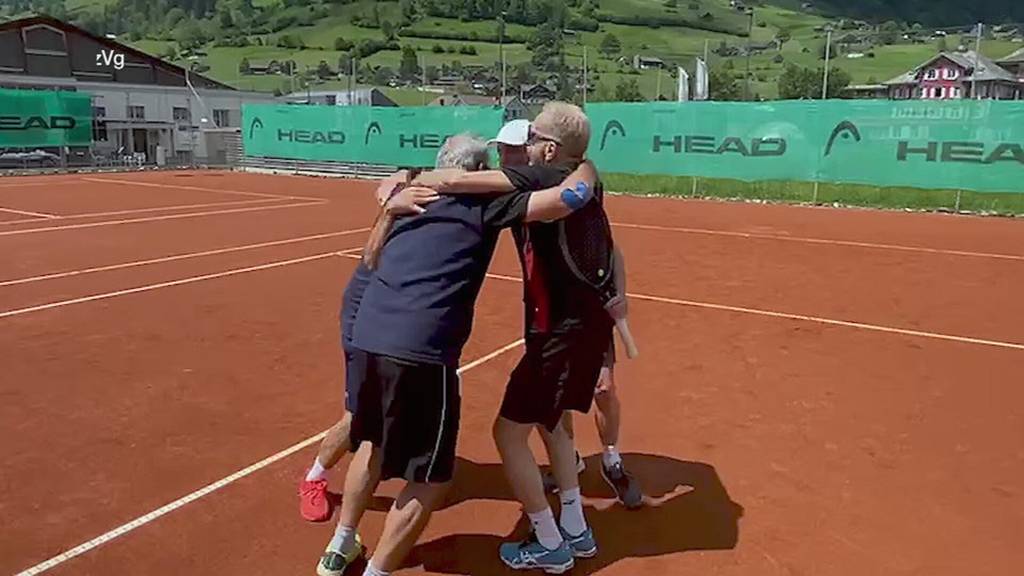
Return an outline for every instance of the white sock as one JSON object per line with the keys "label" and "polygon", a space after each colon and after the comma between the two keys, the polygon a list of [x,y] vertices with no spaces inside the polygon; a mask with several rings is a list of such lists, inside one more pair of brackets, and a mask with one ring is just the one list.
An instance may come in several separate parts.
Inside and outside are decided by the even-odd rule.
{"label": "white sock", "polygon": [[339,525],[337,527],[334,535],[328,546],[328,549],[346,555],[352,551],[356,544],[356,533],[354,528]]}
{"label": "white sock", "polygon": [[615,445],[605,446],[602,458],[603,464],[607,469],[617,464],[621,464],[622,459]]}
{"label": "white sock", "polygon": [[377,569],[373,567],[372,563],[367,563],[367,566],[362,576],[390,576],[390,573]]}
{"label": "white sock", "polygon": [[314,461],[313,465],[307,474],[305,480],[308,481],[315,481],[325,479],[328,471],[320,462],[318,456]]}
{"label": "white sock", "polygon": [[528,513],[531,524],[539,542],[548,550],[556,550],[561,544],[563,539],[555,522],[553,513],[550,507],[539,512],[533,513]]}
{"label": "white sock", "polygon": [[579,536],[587,529],[587,525],[583,512],[582,502],[580,489],[578,487],[573,489],[561,492],[560,496],[561,502],[560,525],[570,536]]}

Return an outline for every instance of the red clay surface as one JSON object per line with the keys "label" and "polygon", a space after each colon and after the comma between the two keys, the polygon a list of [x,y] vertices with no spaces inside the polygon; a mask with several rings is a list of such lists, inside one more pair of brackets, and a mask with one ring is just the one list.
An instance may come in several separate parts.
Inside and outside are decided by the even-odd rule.
{"label": "red clay surface", "polygon": [[[631,513],[610,504],[592,458],[583,483],[602,554],[578,565],[573,574],[1007,575],[1024,561],[1018,535],[1024,523],[1024,391],[1019,387],[1023,350],[1024,221],[961,217],[618,197],[608,199],[616,238],[628,257],[632,326],[643,354],[617,370],[625,411],[622,444],[628,463],[660,505]],[[171,188],[94,184],[73,176],[0,180],[0,208],[21,197],[18,209],[65,214],[138,209],[118,216],[48,219],[14,224],[0,211],[0,459],[0,572],[28,569],[314,435],[338,417],[342,382],[337,316],[341,291],[356,261],[333,253],[362,245],[375,212],[370,182],[199,172],[102,175]],[[296,480],[314,456],[308,447],[42,573],[91,574],[311,574],[334,525],[307,525],[297,517]],[[515,348],[465,372],[460,472],[448,506],[438,513],[409,562],[408,574],[505,574],[496,557],[497,543],[516,528],[519,512],[500,473],[489,430],[508,373],[520,353]],[[521,285],[494,277],[485,283],[465,363],[517,341],[521,331]],[[217,207],[165,208],[189,204],[256,199],[174,187],[178,186],[321,198],[322,203],[288,200],[226,206],[254,210],[213,214]],[[368,543],[375,544],[394,485],[385,485],[362,530]],[[917,336],[764,315],[761,310],[924,332]],[[491,272],[519,278],[518,263],[505,237]],[[590,455],[600,448],[592,426],[579,423],[580,445]],[[989,340],[991,344],[937,338],[928,334]],[[714,305],[744,307],[748,312],[715,310]],[[901,248],[975,252],[968,255]]]}

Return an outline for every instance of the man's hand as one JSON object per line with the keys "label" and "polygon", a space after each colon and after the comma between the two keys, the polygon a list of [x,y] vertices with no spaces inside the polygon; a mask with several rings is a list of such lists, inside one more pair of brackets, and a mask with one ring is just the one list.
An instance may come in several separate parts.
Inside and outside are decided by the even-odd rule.
{"label": "man's hand", "polygon": [[406,183],[408,176],[407,171],[403,170],[383,179],[379,184],[375,192],[375,196],[379,206],[384,206],[387,201],[395,192],[398,187]]}
{"label": "man's hand", "polygon": [[415,215],[421,214],[427,210],[424,206],[439,199],[440,197],[437,192],[429,188],[417,186],[409,186],[390,197],[385,206],[385,210],[388,214],[394,216]]}

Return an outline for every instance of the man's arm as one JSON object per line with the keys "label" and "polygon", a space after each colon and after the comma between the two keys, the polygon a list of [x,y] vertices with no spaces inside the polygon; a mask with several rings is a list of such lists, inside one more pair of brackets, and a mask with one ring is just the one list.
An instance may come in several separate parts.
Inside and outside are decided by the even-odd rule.
{"label": "man's arm", "polygon": [[424,206],[438,199],[437,193],[432,190],[424,188],[407,187],[388,199],[383,206],[371,230],[363,251],[363,260],[369,269],[374,270],[385,241],[397,218],[401,216],[422,214],[426,210]]}
{"label": "man's arm", "polygon": [[468,172],[457,169],[441,169],[421,174],[413,180],[412,185],[431,188],[443,194],[488,194],[512,192],[517,189],[502,170]]}
{"label": "man's arm", "polygon": [[618,246],[614,246],[613,279],[617,294],[617,297],[610,302],[608,306],[608,311],[611,317],[616,320],[624,318],[628,315],[628,306],[626,292],[626,276],[624,256]]}
{"label": "man's arm", "polygon": [[[592,163],[588,160],[583,163],[558,186],[534,192],[529,197],[525,218],[525,222],[535,222],[539,221],[550,222],[566,217],[585,205],[592,199],[593,192],[598,180],[598,174]],[[584,186],[578,186],[582,182]]]}
{"label": "man's arm", "polygon": [[399,171],[381,180],[375,192],[375,195],[379,206],[383,206],[394,193],[397,187],[408,182],[409,171],[405,170],[399,170]]}

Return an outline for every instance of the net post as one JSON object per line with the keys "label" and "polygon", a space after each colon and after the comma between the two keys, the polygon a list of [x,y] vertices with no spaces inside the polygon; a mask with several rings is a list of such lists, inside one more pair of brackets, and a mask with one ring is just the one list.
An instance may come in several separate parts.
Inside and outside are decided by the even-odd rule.
{"label": "net post", "polygon": [[955,202],[955,213],[959,214],[961,210],[961,202],[962,190],[958,189],[956,193]]}
{"label": "net post", "polygon": [[812,200],[812,204],[816,205],[818,204],[819,190],[819,183],[816,179],[814,182]]}
{"label": "net post", "polygon": [[691,197],[696,198],[697,196],[698,182],[699,178],[696,176],[692,176],[691,178],[692,182],[692,186]]}

